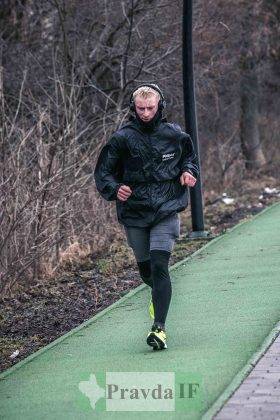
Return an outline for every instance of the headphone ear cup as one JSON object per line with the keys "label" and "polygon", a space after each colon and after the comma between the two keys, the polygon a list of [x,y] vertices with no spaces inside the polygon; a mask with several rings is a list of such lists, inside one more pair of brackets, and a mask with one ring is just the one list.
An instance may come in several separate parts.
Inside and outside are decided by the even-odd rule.
{"label": "headphone ear cup", "polygon": [[165,99],[164,102],[161,98],[158,105],[158,109],[162,111],[165,107],[166,105]]}
{"label": "headphone ear cup", "polygon": [[134,102],[131,102],[130,105],[130,111],[135,112],[135,107]]}

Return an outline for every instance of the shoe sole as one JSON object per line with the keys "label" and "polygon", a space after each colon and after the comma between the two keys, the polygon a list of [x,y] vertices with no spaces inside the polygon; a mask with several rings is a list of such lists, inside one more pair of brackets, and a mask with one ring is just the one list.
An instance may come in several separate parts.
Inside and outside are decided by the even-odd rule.
{"label": "shoe sole", "polygon": [[155,350],[162,350],[167,348],[167,347],[166,343],[162,342],[155,334],[150,334],[147,338],[147,344],[151,346]]}

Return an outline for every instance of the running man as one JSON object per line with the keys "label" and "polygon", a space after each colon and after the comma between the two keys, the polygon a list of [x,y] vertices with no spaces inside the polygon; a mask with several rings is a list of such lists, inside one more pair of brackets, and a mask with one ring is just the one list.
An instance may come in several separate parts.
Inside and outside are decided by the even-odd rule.
{"label": "running man", "polygon": [[180,126],[168,122],[162,115],[166,104],[162,91],[156,84],[146,83],[138,86],[131,94],[130,101],[131,115],[128,122],[115,132],[100,152],[94,172],[96,186],[98,191],[104,199],[109,201],[116,200],[116,206],[118,222],[123,225],[128,244],[133,250],[141,278],[151,289],[151,299],[149,307],[150,316],[154,321],[146,340],[148,345],[152,346],[155,351],[167,348],[165,323],[171,299],[172,289],[168,268],[170,256],[174,246],[175,240],[180,234],[180,218],[178,213],[186,209],[188,202],[188,187],[194,187],[199,171],[195,161],[196,157],[190,136],[181,130]]}

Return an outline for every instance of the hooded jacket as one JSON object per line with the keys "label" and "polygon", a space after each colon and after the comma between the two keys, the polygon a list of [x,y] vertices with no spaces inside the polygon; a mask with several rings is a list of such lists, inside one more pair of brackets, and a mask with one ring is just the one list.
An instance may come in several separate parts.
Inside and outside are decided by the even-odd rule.
{"label": "hooded jacket", "polygon": [[[199,173],[192,141],[189,135],[182,131],[179,125],[168,123],[166,119],[162,119],[162,112],[158,110],[151,122],[145,123],[137,116],[131,116],[128,122],[115,132],[101,150],[94,171],[94,176],[97,189],[103,198],[108,201],[116,200],[116,206],[118,222],[126,226],[144,227],[153,226],[166,216],[183,211],[188,206],[188,187],[180,185],[180,177],[183,172],[188,171],[197,179]],[[128,185],[133,192],[125,202],[117,199],[118,188],[122,185]]]}

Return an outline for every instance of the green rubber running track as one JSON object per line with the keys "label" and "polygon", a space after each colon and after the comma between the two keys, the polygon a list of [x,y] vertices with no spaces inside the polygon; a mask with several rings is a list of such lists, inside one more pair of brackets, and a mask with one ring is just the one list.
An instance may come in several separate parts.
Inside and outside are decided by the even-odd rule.
{"label": "green rubber running track", "polygon": [[[217,401],[221,401],[225,391],[237,386],[248,372],[253,360],[257,360],[273,338],[280,316],[280,204],[276,203],[246,222],[241,223],[225,234],[213,240],[190,257],[170,267],[173,292],[167,323],[168,350],[154,351],[146,343],[146,337],[151,325],[148,313],[149,291],[146,285],[139,286],[117,302],[80,326],[17,364],[0,375],[0,419],[91,419],[95,418],[162,419],[195,419],[206,418]],[[179,397],[185,404],[182,410],[178,395],[172,409],[162,399],[156,411],[143,410],[144,400],[137,406],[139,411],[129,411],[116,402],[114,410],[102,393],[114,376],[110,377],[109,372],[123,373],[130,393],[129,372],[146,372],[146,378],[156,372],[162,380],[166,380],[168,371],[177,385],[182,381],[196,391]],[[132,380],[134,387],[139,386],[135,381],[136,376]]]}

